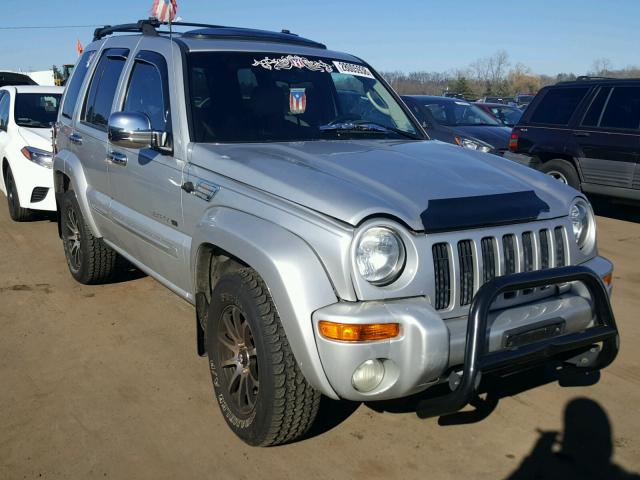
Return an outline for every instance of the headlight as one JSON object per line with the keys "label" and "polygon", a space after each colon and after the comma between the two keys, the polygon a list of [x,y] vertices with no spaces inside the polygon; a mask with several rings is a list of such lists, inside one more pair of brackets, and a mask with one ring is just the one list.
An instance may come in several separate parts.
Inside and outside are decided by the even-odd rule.
{"label": "headlight", "polygon": [[572,224],[572,228],[576,243],[581,250],[586,251],[590,250],[594,247],[595,241],[595,219],[591,208],[587,201],[581,198],[577,198],[571,205],[569,214]]}
{"label": "headlight", "polygon": [[493,147],[485,143],[478,140],[462,137],[455,137],[455,140],[458,145],[468,149],[475,150],[487,153],[492,151]]}
{"label": "headlight", "polygon": [[33,162],[46,168],[52,168],[52,153],[34,147],[26,146],[21,149],[21,153],[29,160]]}
{"label": "headlight", "polygon": [[357,245],[355,254],[357,267],[360,275],[371,284],[379,286],[387,285],[395,281],[402,271],[405,261],[405,247],[399,235],[391,229],[386,227],[372,227],[361,235]]}

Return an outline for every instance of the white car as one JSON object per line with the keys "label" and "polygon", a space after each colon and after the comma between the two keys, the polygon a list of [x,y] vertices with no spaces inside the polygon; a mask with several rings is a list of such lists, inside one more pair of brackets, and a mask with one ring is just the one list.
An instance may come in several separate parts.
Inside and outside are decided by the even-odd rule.
{"label": "white car", "polygon": [[11,218],[16,221],[25,221],[31,217],[31,210],[56,211],[56,206],[52,170],[52,125],[56,120],[63,88],[47,86],[5,86],[0,89],[0,159],[2,163],[2,174],[0,182],[0,188],[7,197]]}

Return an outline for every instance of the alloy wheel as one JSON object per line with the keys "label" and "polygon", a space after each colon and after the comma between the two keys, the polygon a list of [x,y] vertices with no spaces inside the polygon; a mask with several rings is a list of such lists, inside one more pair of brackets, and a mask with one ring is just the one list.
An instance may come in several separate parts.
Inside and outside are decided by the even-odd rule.
{"label": "alloy wheel", "polygon": [[561,172],[554,170],[547,172],[548,175],[561,182],[568,185],[569,183],[567,177]]}
{"label": "alloy wheel", "polygon": [[78,271],[81,266],[82,257],[81,242],[81,235],[77,212],[72,208],[67,208],[66,217],[64,224],[64,238],[67,248],[69,262],[71,267],[74,271]]}
{"label": "alloy wheel", "polygon": [[237,305],[229,305],[222,313],[222,317],[218,327],[217,338],[219,344],[218,355],[220,360],[221,376],[230,402],[241,415],[249,415],[253,410],[256,403],[259,387],[257,352],[250,326],[245,315]]}

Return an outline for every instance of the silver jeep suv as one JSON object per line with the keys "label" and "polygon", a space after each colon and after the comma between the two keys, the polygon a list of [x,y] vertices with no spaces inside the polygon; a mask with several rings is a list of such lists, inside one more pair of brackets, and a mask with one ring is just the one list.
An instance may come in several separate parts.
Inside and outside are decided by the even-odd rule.
{"label": "silver jeep suv", "polygon": [[493,155],[429,140],[406,106],[375,71],[362,60],[291,33],[177,23],[180,33],[171,34],[153,20],[98,29],[67,84],[55,133],[54,175],[61,237],[71,275],[83,284],[106,282],[128,261],[195,306],[198,353],[208,357],[216,398],[231,429],[250,445],[275,445],[304,436],[318,411],[320,396],[358,401],[375,401],[406,397],[437,385],[442,394],[424,396],[417,409],[421,416],[443,415],[463,408],[478,392],[481,375],[501,375],[546,363],[583,371],[603,368],[616,358],[619,337],[609,303],[612,264],[597,253],[595,220],[588,201],[578,192],[546,176]]}

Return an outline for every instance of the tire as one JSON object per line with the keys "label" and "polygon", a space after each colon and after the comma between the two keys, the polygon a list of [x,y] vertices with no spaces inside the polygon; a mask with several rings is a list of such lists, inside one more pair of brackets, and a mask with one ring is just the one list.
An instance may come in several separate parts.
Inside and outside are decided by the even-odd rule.
{"label": "tire", "polygon": [[5,176],[5,184],[7,195],[7,199],[10,216],[15,222],[24,222],[30,220],[32,217],[32,212],[28,209],[23,208],[20,206],[20,202],[14,178],[12,174],[11,168],[7,166],[7,170]]}
{"label": "tire", "polygon": [[110,282],[117,272],[118,254],[104,243],[102,239],[95,237],[84,219],[73,190],[69,190],[63,194],[61,205],[61,229],[65,255],[70,272],[77,281],[83,284],[96,284]]}
{"label": "tire", "polygon": [[553,159],[542,164],[539,170],[580,191],[580,181],[578,173],[574,166],[569,161],[561,159]]}
{"label": "tire", "polygon": [[270,446],[291,442],[303,436],[314,422],[320,404],[320,393],[310,386],[301,372],[292,352],[274,304],[265,283],[254,270],[246,267],[222,275],[213,291],[205,331],[210,369],[216,398],[227,424],[243,441],[252,446]]}

